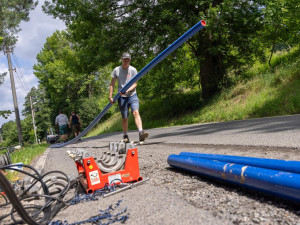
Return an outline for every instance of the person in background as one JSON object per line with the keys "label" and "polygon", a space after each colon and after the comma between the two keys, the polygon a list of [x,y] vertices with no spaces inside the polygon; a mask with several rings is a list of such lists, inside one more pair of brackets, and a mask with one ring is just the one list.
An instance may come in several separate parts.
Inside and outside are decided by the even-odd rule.
{"label": "person in background", "polygon": [[62,137],[63,141],[66,142],[68,141],[68,119],[66,115],[65,114],[64,115],[62,110],[59,110],[59,114],[56,118],[55,123],[56,126],[59,126],[59,133]]}
{"label": "person in background", "polygon": [[[143,130],[141,117],[139,113],[139,100],[137,95],[136,90],[137,83],[134,83],[123,95],[121,92],[121,96],[118,100],[119,108],[121,112],[122,118],[122,128],[124,133],[123,138],[124,142],[129,142],[129,138],[127,133],[128,129],[128,124],[129,108],[131,108],[131,111],[135,119],[135,123],[139,132],[139,141],[142,142],[148,137],[148,133]],[[112,96],[116,80],[118,80],[118,92],[137,74],[137,69],[129,65],[131,60],[131,56],[128,52],[124,52],[121,59],[122,61],[122,65],[117,67],[112,71],[111,76],[112,78],[109,90],[109,101],[113,104],[114,102]]]}
{"label": "person in background", "polygon": [[72,125],[72,129],[74,133],[75,137],[80,134],[81,128],[81,121],[79,115],[74,112],[76,111],[72,111],[71,114],[69,121],[69,127],[70,129]]}

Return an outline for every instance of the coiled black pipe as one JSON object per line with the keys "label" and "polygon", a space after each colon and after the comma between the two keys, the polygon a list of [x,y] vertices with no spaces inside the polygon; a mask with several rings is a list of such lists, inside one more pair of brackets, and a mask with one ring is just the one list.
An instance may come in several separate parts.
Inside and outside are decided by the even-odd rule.
{"label": "coiled black pipe", "polygon": [[0,172],[0,181],[1,187],[4,191],[6,195],[9,200],[13,205],[15,209],[20,216],[24,221],[25,222],[30,225],[40,225],[34,221],[28,214],[19,200],[15,192],[14,191],[11,187],[10,182],[7,180],[2,172]]}

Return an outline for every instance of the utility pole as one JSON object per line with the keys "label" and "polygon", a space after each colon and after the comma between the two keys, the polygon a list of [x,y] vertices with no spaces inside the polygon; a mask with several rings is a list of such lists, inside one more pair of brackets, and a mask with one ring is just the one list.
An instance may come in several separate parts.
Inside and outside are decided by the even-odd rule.
{"label": "utility pole", "polygon": [[29,96],[30,97],[31,111],[32,116],[33,126],[35,137],[36,143],[38,143],[37,135],[36,131],[35,118],[35,112],[33,107],[32,98],[33,97]]}
{"label": "utility pole", "polygon": [[13,98],[14,104],[15,114],[17,126],[18,136],[20,146],[22,147],[24,146],[22,132],[21,124],[20,119],[18,106],[16,92],[14,80],[13,71],[11,63],[10,51],[8,46],[6,46],[6,51],[8,63],[10,76],[11,85]]}

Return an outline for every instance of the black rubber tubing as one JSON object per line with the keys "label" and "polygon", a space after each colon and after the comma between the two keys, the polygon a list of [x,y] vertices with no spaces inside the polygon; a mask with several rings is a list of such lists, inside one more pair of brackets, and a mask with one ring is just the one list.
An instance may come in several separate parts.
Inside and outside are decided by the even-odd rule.
{"label": "black rubber tubing", "polygon": [[4,191],[7,197],[14,207],[17,212],[24,221],[25,222],[30,225],[40,225],[34,221],[28,214],[19,200],[16,194],[12,188],[8,180],[7,180],[2,172],[0,172],[0,181],[1,187]]}

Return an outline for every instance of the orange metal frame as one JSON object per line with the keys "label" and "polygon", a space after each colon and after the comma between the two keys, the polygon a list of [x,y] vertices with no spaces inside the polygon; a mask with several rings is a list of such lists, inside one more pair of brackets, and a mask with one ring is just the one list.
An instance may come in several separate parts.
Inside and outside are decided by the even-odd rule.
{"label": "orange metal frame", "polygon": [[76,161],[76,165],[79,173],[84,175],[80,181],[87,193],[92,193],[96,190],[101,189],[107,185],[114,183],[115,184],[132,182],[141,181],[143,178],[140,176],[138,159],[138,153],[137,148],[133,149],[128,149],[126,158],[125,163],[124,169],[111,173],[103,174],[98,167],[98,166],[93,157],[86,158],[82,160],[83,163]]}

